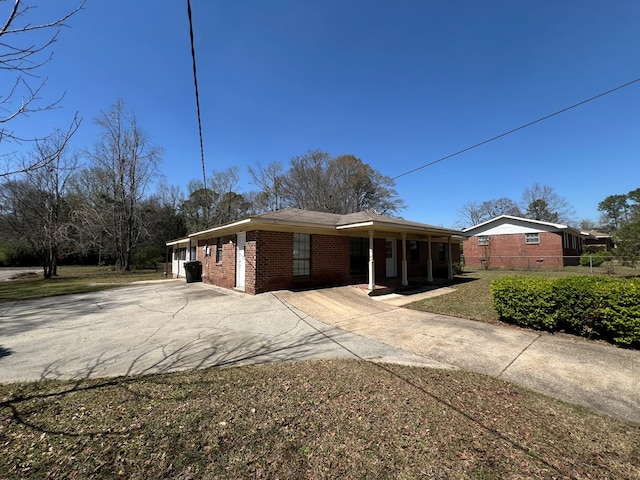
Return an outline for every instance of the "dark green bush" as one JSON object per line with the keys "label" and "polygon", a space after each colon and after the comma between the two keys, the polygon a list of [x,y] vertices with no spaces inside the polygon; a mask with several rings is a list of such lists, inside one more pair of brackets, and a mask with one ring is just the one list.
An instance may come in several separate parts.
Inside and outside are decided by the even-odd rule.
{"label": "dark green bush", "polygon": [[610,251],[603,250],[599,250],[592,253],[584,253],[580,258],[580,266],[593,266],[595,267],[600,266],[606,261],[610,261],[612,259],[612,255]]}
{"label": "dark green bush", "polygon": [[597,286],[595,293],[598,305],[598,312],[602,326],[602,336],[611,342],[627,346],[640,346],[640,279],[635,278],[629,280],[604,283]]}
{"label": "dark green bush", "polygon": [[572,276],[558,279],[553,281],[553,287],[555,303],[555,309],[553,315],[556,321],[556,329],[587,337],[599,337],[601,330],[599,320],[598,302],[594,294],[597,285],[614,279],[606,277],[582,276]]}
{"label": "dark green bush", "polygon": [[555,305],[553,294],[552,281],[548,279],[539,277],[509,276],[494,280],[491,284],[491,294],[493,299],[494,307],[501,318],[518,325],[541,330],[554,330],[557,324],[553,316]]}
{"label": "dark green bush", "polygon": [[556,279],[551,279],[532,277],[505,277],[492,281],[491,286],[494,308],[503,320],[523,326],[541,330],[563,330],[567,332],[589,337],[600,337],[617,344],[628,346],[640,346],[640,279],[625,280],[620,278],[575,276]]}

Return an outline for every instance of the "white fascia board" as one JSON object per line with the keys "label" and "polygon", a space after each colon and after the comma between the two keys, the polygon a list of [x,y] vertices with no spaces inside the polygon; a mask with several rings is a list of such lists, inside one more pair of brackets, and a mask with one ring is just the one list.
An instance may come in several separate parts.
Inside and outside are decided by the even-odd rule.
{"label": "white fascia board", "polygon": [[[567,225],[548,222],[507,215],[502,215],[465,229],[462,232],[468,233],[474,231],[486,231],[485,227],[487,227],[492,224],[503,224],[508,223],[521,225],[526,224],[535,232],[535,226],[539,226],[539,232],[547,232],[557,230],[562,230],[571,229]],[[474,237],[477,233],[470,234]]]}
{"label": "white fascia board", "polygon": [[374,226],[374,222],[372,221],[366,221],[368,222],[363,222],[354,224],[350,224],[338,226],[336,228],[337,230],[350,229],[359,228],[370,227]]}
{"label": "white fascia board", "polygon": [[430,228],[417,225],[404,225],[396,223],[391,223],[376,221],[368,221],[359,223],[343,225],[335,227],[338,230],[350,230],[366,228],[379,231],[400,232],[416,232],[421,234],[438,236],[453,237],[459,237],[459,231],[455,233],[448,229],[435,227]]}
{"label": "white fascia board", "polygon": [[189,239],[191,238],[183,238],[181,239],[180,239],[169,241],[164,244],[167,246],[171,246],[183,244],[189,244],[191,240]]}

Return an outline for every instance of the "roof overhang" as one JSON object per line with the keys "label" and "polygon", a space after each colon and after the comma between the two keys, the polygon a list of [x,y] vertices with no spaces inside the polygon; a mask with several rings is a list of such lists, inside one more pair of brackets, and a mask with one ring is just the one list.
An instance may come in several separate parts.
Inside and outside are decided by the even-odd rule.
{"label": "roof overhang", "polygon": [[190,237],[185,237],[183,238],[167,241],[165,245],[168,246],[183,245],[188,245],[191,241]]}
{"label": "roof overhang", "polygon": [[409,240],[454,241],[461,242],[467,237],[463,232],[414,222],[396,221],[387,221],[374,219],[360,222],[337,224],[318,222],[307,219],[291,218],[271,218],[258,215],[190,234],[188,238],[198,240],[235,234],[242,231],[253,231],[257,230],[319,234],[354,237],[368,237],[373,230],[373,236],[377,238],[405,238]]}

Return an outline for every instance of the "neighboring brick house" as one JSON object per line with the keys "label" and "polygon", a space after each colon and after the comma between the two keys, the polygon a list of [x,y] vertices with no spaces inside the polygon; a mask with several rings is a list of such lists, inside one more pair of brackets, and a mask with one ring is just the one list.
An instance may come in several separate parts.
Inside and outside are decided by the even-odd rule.
{"label": "neighboring brick house", "polygon": [[490,268],[522,269],[545,268],[559,268],[569,265],[579,265],[579,257],[583,252],[584,241],[587,235],[566,225],[522,218],[506,215],[502,215],[462,231],[468,237],[463,243],[463,253],[465,265]]}
{"label": "neighboring brick house", "polygon": [[593,251],[604,250],[611,251],[615,246],[612,236],[610,234],[593,230],[588,230],[590,231],[581,233],[588,235],[584,241],[584,245],[585,251]]}
{"label": "neighboring brick house", "polygon": [[366,212],[343,215],[294,209],[285,209],[249,217],[192,234],[183,239],[166,242],[170,248],[184,248],[190,253],[195,246],[197,258],[202,264],[202,281],[223,287],[238,289],[252,294],[281,289],[307,288],[358,283],[367,283],[369,290],[374,290],[376,282],[399,278],[401,285],[408,285],[411,279],[433,282],[435,278],[453,279],[453,264],[460,262],[460,246],[463,232]]}

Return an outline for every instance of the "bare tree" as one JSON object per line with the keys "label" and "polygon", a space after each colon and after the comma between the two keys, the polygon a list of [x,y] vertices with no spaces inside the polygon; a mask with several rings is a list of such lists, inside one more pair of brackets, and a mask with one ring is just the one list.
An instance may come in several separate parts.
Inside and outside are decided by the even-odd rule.
{"label": "bare tree", "polygon": [[[65,140],[60,144],[60,131],[44,135],[21,134],[10,128],[11,122],[20,117],[58,107],[64,95],[52,101],[42,101],[43,93],[47,81],[46,77],[42,78],[37,74],[53,57],[52,46],[57,41],[60,29],[66,26],[66,21],[84,7],[86,0],[82,0],[74,10],[52,20],[32,23],[30,17],[36,7],[27,5],[22,0],[15,0],[10,4],[4,1],[0,7],[5,11],[1,14],[5,21],[0,26],[0,69],[13,78],[6,86],[6,92],[0,95],[0,144],[21,144],[27,142],[41,142],[55,135],[55,143],[60,145],[61,150],[65,149],[68,141],[78,128],[80,123],[77,112],[65,132]],[[52,152],[49,156],[32,158],[33,163],[16,165],[16,152],[5,152],[0,155],[4,164],[0,173],[0,177],[28,172],[45,166],[54,161],[60,152]],[[53,33],[44,36],[43,31]]]}
{"label": "bare tree", "polygon": [[260,188],[260,192],[257,195],[253,203],[260,203],[259,210],[266,211],[273,211],[278,210],[283,207],[283,192],[284,170],[281,162],[273,162],[264,167],[259,163],[254,167],[249,167],[248,169],[256,186]]}
{"label": "bare tree", "polygon": [[10,179],[5,182],[1,191],[2,212],[5,222],[15,234],[27,240],[43,268],[45,279],[57,274],[57,262],[62,246],[69,244],[68,237],[71,225],[72,212],[66,197],[69,178],[78,166],[78,154],[68,152],[66,136],[59,132],[46,140],[38,142],[35,149],[25,161],[26,165],[38,162],[43,158],[52,158],[45,166],[36,170],[29,170],[18,179]]}
{"label": "bare tree", "polygon": [[93,161],[93,166],[88,177],[94,197],[88,206],[88,214],[84,218],[85,222],[94,223],[92,230],[96,232],[99,228],[102,236],[106,235],[113,245],[117,266],[125,270],[131,270],[133,252],[145,234],[145,226],[141,218],[140,206],[146,193],[157,174],[157,166],[161,159],[161,148],[151,143],[150,139],[138,125],[135,115],[127,111],[122,100],[118,100],[108,112],[104,112],[95,121],[102,130],[101,137],[95,144],[90,156]]}
{"label": "bare tree", "polygon": [[330,193],[331,187],[330,179],[325,174],[330,161],[330,156],[327,152],[316,151],[308,151],[305,155],[293,157],[290,162],[290,167],[284,179],[283,186],[283,193],[289,205],[296,208],[319,211],[331,211]]}
{"label": "bare tree", "polygon": [[523,193],[522,198],[522,208],[526,213],[527,217],[532,219],[550,222],[562,222],[568,224],[572,223],[572,219],[574,212],[567,200],[557,194],[553,188],[549,186],[543,186],[536,182],[531,188],[526,188]]}
{"label": "bare tree", "polygon": [[457,226],[461,228],[467,228],[484,222],[501,215],[522,216],[520,210],[514,201],[506,197],[503,197],[498,199],[490,200],[479,203],[475,201],[467,202],[458,210],[459,218]]}
{"label": "bare tree", "polygon": [[326,175],[332,188],[329,193],[331,202],[330,209],[336,213],[351,213],[361,211],[374,211],[381,214],[393,214],[405,207],[404,203],[398,196],[393,180],[389,177],[383,175],[353,155],[342,155],[332,159],[327,168]]}
{"label": "bare tree", "polygon": [[353,155],[343,155],[333,158],[327,153],[319,151],[309,151],[307,154],[293,158],[282,183],[284,203],[289,206],[303,209],[343,214],[361,211],[375,211],[381,214],[395,214],[406,205],[399,197],[392,179],[383,175]]}
{"label": "bare tree", "polygon": [[208,188],[204,189],[201,181],[195,180],[188,183],[189,198],[183,202],[182,209],[188,229],[191,232],[201,230],[216,225],[236,220],[244,216],[252,210],[251,204],[244,195],[237,192],[240,179],[237,166],[234,166],[222,171],[214,171],[208,180]]}

